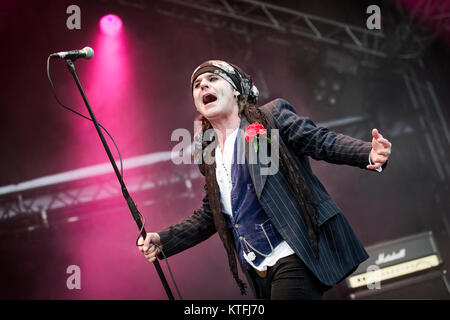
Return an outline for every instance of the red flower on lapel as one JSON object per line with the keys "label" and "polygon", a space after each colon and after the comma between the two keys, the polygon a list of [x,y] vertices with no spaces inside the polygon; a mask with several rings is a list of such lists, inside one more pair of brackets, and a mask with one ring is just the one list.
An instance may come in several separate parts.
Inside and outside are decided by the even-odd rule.
{"label": "red flower on lapel", "polygon": [[264,136],[268,135],[267,134],[267,132],[263,125],[260,124],[255,122],[255,123],[250,124],[247,128],[245,134],[245,138],[247,142],[252,143],[253,143],[255,152],[257,152],[258,148],[258,141],[257,139],[254,143],[254,140],[256,136],[258,139],[258,135],[262,137],[263,136],[266,138],[269,143],[271,142],[269,138]]}
{"label": "red flower on lapel", "polygon": [[251,123],[247,128],[245,134],[245,138],[247,142],[253,142],[255,136],[259,135],[264,136],[266,135],[266,130],[263,125],[262,125],[258,123]]}

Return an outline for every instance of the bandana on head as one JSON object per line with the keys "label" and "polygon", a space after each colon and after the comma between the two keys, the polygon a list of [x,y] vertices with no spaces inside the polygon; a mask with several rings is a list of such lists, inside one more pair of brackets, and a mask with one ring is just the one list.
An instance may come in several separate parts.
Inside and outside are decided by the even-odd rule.
{"label": "bandana on head", "polygon": [[236,90],[240,93],[239,100],[239,106],[247,101],[255,105],[258,99],[259,93],[250,76],[246,74],[243,70],[233,64],[218,60],[209,60],[198,66],[194,71],[191,77],[191,88],[193,91],[193,85],[196,78],[203,73],[213,73],[220,76],[231,84],[235,90]]}

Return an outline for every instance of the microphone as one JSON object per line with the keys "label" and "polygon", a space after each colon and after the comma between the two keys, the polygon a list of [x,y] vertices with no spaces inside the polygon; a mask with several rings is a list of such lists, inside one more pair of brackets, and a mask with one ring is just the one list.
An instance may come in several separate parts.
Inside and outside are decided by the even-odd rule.
{"label": "microphone", "polygon": [[84,47],[83,49],[63,52],[54,53],[50,55],[51,58],[55,58],[68,59],[74,60],[78,58],[90,59],[92,58],[94,54],[94,50],[90,47]]}

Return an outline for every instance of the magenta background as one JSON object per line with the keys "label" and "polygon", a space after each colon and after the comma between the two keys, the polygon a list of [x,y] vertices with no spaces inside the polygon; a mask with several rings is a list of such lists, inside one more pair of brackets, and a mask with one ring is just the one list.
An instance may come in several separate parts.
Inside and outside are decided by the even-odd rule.
{"label": "magenta background", "polygon": [[[2,40],[1,115],[1,164],[0,187],[56,173],[107,162],[107,157],[91,123],[61,108],[54,99],[46,76],[45,63],[49,53],[91,46],[96,51],[93,60],[76,60],[77,71],[97,118],[114,137],[124,158],[169,150],[176,144],[170,140],[170,135],[177,127],[191,130],[196,112],[191,99],[189,80],[192,70],[205,59],[218,58],[240,65],[258,80],[258,72],[262,72],[269,92],[261,104],[279,96],[289,100],[301,115],[310,117],[317,122],[366,111],[358,102],[363,100],[358,87],[346,89],[349,107],[332,114],[314,107],[311,96],[310,77],[321,70],[317,61],[295,53],[288,47],[269,44],[263,38],[248,44],[239,37],[162,16],[155,13],[118,5],[114,2],[70,1],[49,2],[22,1],[0,3]],[[100,203],[81,210],[85,218],[76,223],[60,225],[32,232],[2,234],[1,243],[0,297],[15,299],[167,299],[153,266],[145,261],[134,246],[137,230],[122,198],[109,203]],[[423,168],[413,142],[393,140],[399,146],[386,173],[380,176],[358,169],[313,162],[315,172],[346,215],[362,242],[366,245],[431,229],[438,223],[435,216],[429,215],[433,195],[422,176],[418,177],[417,168]],[[203,243],[169,259],[175,277],[185,299],[238,299],[251,297],[241,297],[228,268],[222,245],[217,235]],[[148,221],[149,230],[156,230],[182,220],[200,206],[203,193],[202,180],[195,180],[193,189],[197,195],[191,199],[167,199],[153,206],[145,205],[146,195],[137,195],[135,200]],[[52,77],[61,100],[83,114],[87,112],[63,61],[54,61],[51,65]],[[297,5],[299,9],[353,23],[363,15],[358,7],[346,2],[341,4]],[[112,37],[100,33],[98,19],[108,13],[118,14],[124,23],[119,36]],[[68,30],[65,25],[68,15],[64,12],[71,3],[81,7],[82,30]],[[82,290],[68,290],[65,283],[68,276],[66,269],[71,264],[80,265]],[[448,101],[445,79],[444,75],[435,83],[440,96]],[[382,112],[386,120],[397,116],[396,106],[386,107]],[[152,190],[151,198],[166,199],[167,189]],[[433,70],[449,70],[448,63],[439,66],[444,53]],[[125,169],[125,175],[140,175],[140,169],[129,170]],[[387,126],[385,122],[374,120],[374,125],[382,130]],[[160,261],[167,278],[171,282],[165,263]],[[444,52],[445,44],[438,44],[438,52]],[[366,140],[370,139],[371,128],[367,128]],[[148,169],[157,172],[159,167]],[[426,25],[433,28],[433,21]]]}

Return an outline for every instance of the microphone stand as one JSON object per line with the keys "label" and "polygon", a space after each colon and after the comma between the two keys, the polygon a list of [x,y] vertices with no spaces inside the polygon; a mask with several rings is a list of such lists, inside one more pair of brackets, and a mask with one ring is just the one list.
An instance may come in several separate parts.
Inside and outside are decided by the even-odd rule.
{"label": "microphone stand", "polygon": [[[75,81],[85,103],[89,113],[107,154],[115,172],[121,186],[122,193],[127,203],[133,217],[140,231],[142,228],[142,235],[145,240],[146,235],[146,231],[143,227],[136,205],[129,194],[109,148],[89,103],[76,73],[74,64],[69,58],[65,59],[65,60],[70,71]],[[169,300],[174,300],[174,297],[168,284],[163,272],[161,268],[158,260],[155,260],[154,265],[160,278]]]}

